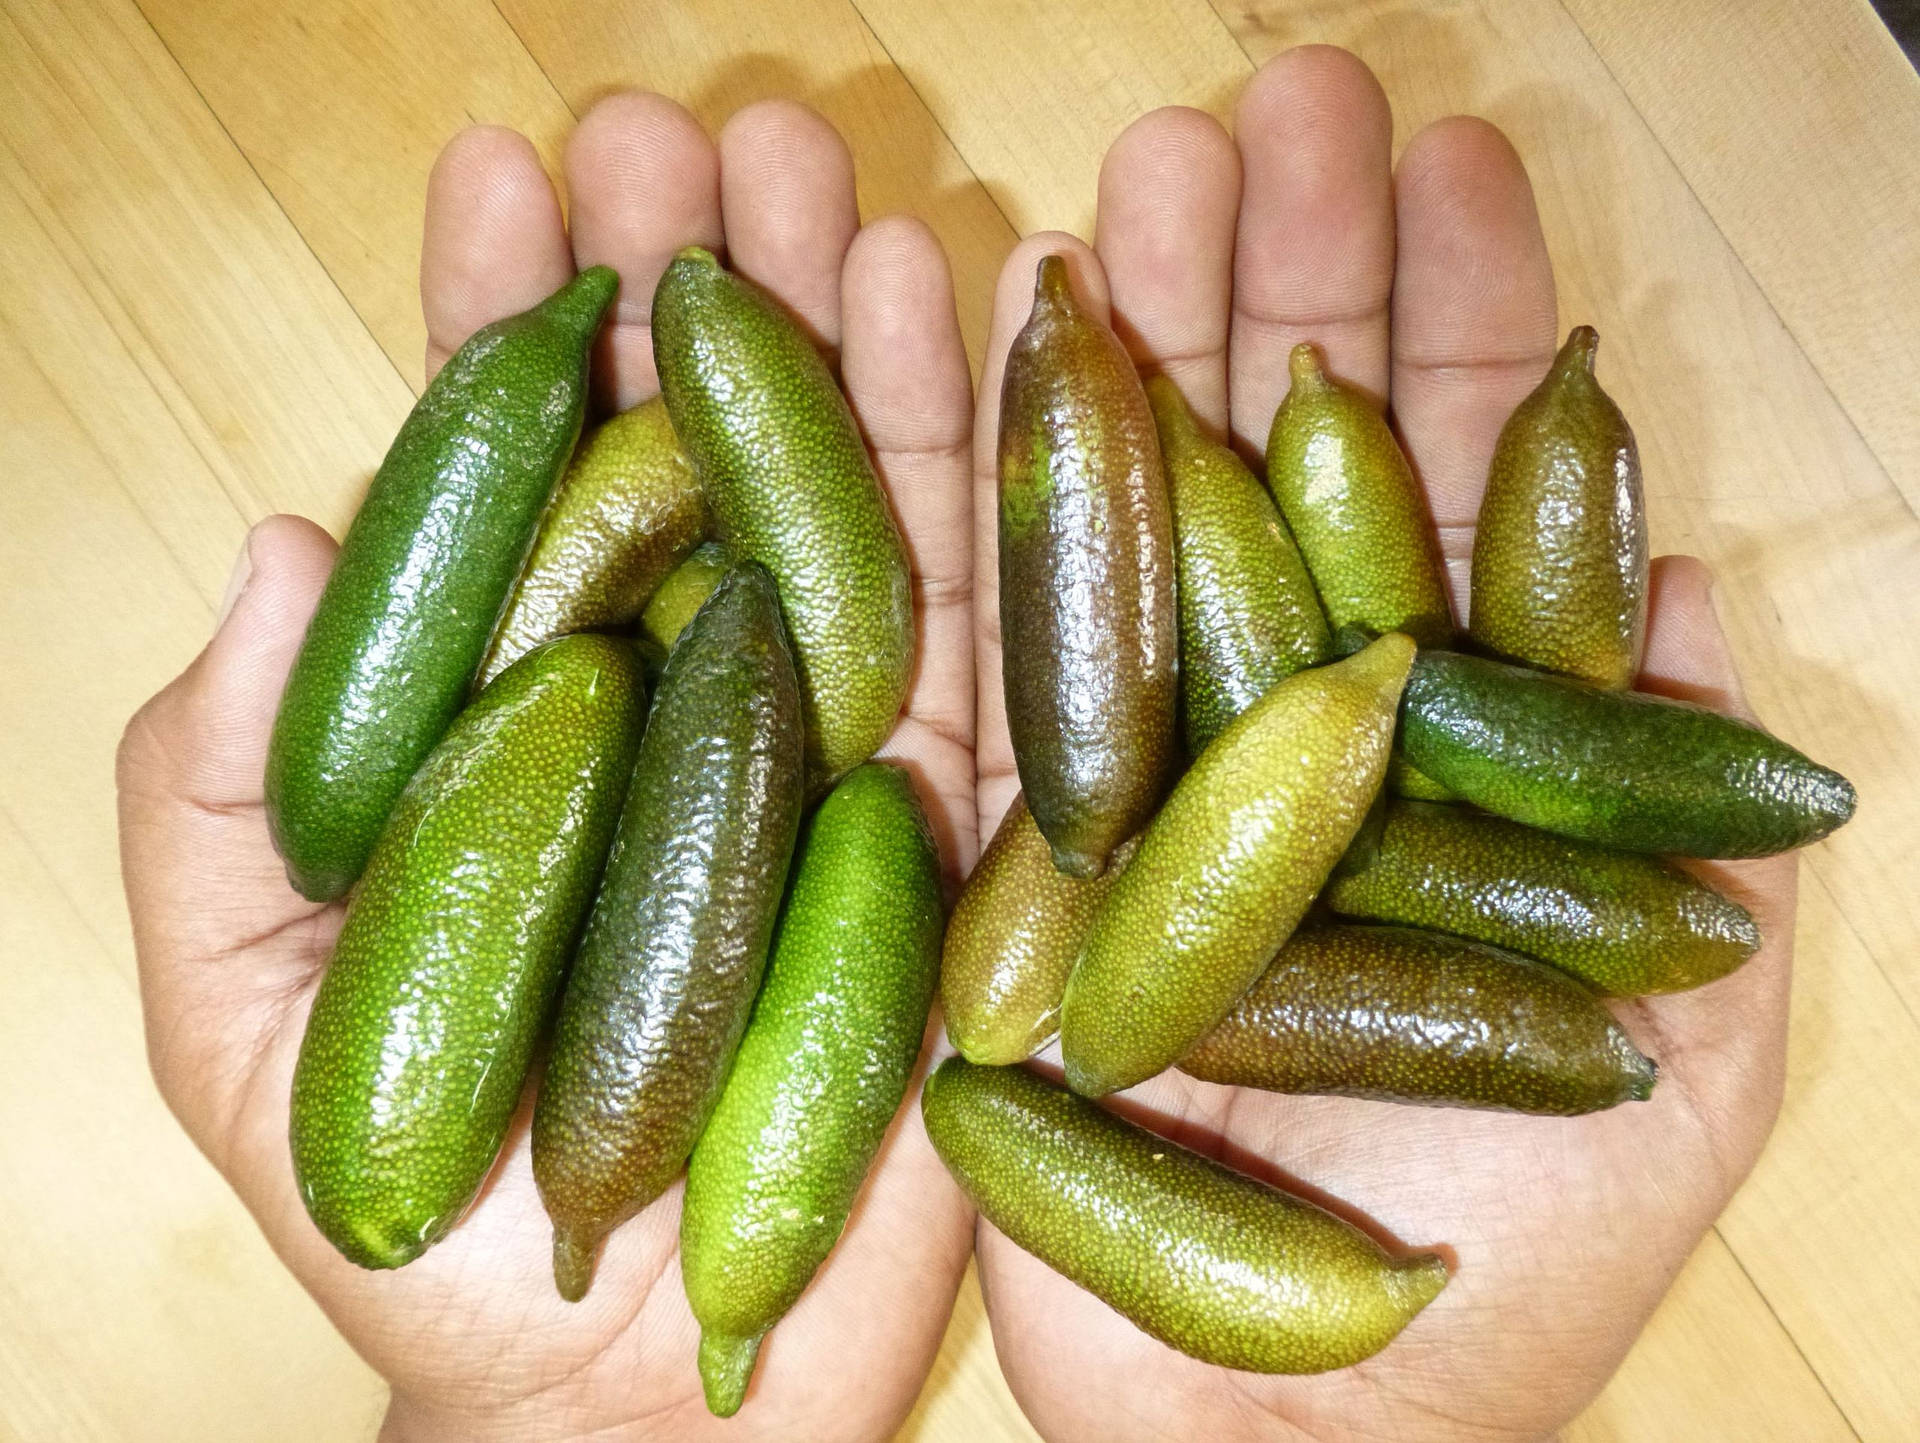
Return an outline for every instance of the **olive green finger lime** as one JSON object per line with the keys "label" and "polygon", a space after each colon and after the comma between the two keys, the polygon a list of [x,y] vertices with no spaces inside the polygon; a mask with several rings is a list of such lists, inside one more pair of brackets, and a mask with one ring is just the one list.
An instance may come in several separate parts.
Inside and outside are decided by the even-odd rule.
{"label": "olive green finger lime", "polygon": [[1565,838],[1462,807],[1405,801],[1390,804],[1381,837],[1364,864],[1335,877],[1325,892],[1329,905],[1344,915],[1443,930],[1537,958],[1610,995],[1630,996],[1684,990],[1722,977],[1742,964],[1761,944],[1758,928],[1745,908],[1663,859]]}
{"label": "olive green finger lime", "polygon": [[1472,555],[1469,633],[1483,647],[1508,659],[1573,675],[1602,687],[1628,687],[1639,669],[1646,622],[1649,552],[1638,448],[1626,419],[1593,375],[1599,336],[1590,326],[1573,329],[1541,384],[1515,410],[1498,437],[1478,518]]}
{"label": "olive green finger lime", "polygon": [[642,652],[656,669],[663,666],[679,636],[732,564],[732,557],[724,546],[709,541],[691,554],[663,580],[641,614],[638,637]]}
{"label": "olive green finger lime", "polygon": [[1077,877],[1097,876],[1115,848],[1145,825],[1168,782],[1174,755],[1179,640],[1171,514],[1154,420],[1137,373],[1113,331],[1083,310],[1073,295],[1064,258],[1050,254],[1038,264],[1033,309],[1007,355],[999,412],[999,610],[1007,722],[1026,801],[1061,870]]}
{"label": "olive green finger lime", "polygon": [[613,270],[595,266],[531,310],[484,327],[465,343],[427,387],[389,449],[347,534],[281,698],[267,759],[265,797],[270,830],[295,888],[313,901],[337,899],[356,881],[403,787],[461,709],[550,495],[577,438],[586,400],[588,350],[618,283]]}
{"label": "olive green finger lime", "polygon": [[914,630],[909,570],[904,545],[850,409],[827,364],[788,311],[762,288],[722,267],[711,253],[694,246],[680,252],[662,274],[651,310],[655,356],[672,423],[695,466],[719,536],[736,555],[764,564],[777,582],[800,682],[806,721],[809,786],[814,796],[874,752],[894,727],[913,669]]}
{"label": "olive green finger lime", "polygon": [[1651,1095],[1657,1073],[1591,992],[1561,972],[1539,962],[1460,938],[1400,927],[1324,926],[1298,930],[1225,1020],[1179,1063],[1182,1070],[1206,1081],[1290,1093],[1330,1094],[1407,1103],[1472,1107],[1549,1115],[1580,1115]]}
{"label": "olive green finger lime", "polygon": [[1095,1097],[1139,1082],[1172,1065],[1220,1022],[1298,923],[1357,832],[1382,785],[1396,706],[1415,648],[1409,638],[1393,632],[1343,662],[1302,671],[1280,683],[1226,727],[1175,788],[1097,913],[1067,986],[1061,1013],[1062,1059],[1070,1086]]}
{"label": "olive green finger lime", "polygon": [[1452,631],[1446,583],[1434,530],[1422,493],[1385,417],[1365,396],[1326,375],[1314,345],[1302,342],[1290,355],[1291,388],[1275,415],[1266,450],[1268,484],[1302,552],[1332,628],[1356,627],[1368,635],[1399,630],[1425,646],[1445,644]]}
{"label": "olive green finger lime", "polygon": [[293,1080],[290,1137],[298,1188],[317,1226],[349,1260],[368,1268],[401,1267],[441,1238],[465,1210],[495,1161],[613,832],[639,741],[646,706],[638,658],[625,640],[583,634],[535,649],[501,675],[463,712],[416,773],[393,810],[353,899],[310,1016]]}
{"label": "olive green finger lime", "polygon": [[690,1159],[681,1231],[682,1269],[689,1304],[702,1329],[699,1366],[708,1405],[717,1416],[733,1415],[742,1403],[763,1336],[793,1305],[833,1247],[912,1076],[936,984],[942,917],[940,864],[931,831],[906,771],[870,762],[847,774],[810,819],[795,856],[793,880],[762,989],[723,1091]]}
{"label": "olive green finger lime", "polygon": [[1180,643],[1180,698],[1186,749],[1196,756],[1226,723],[1287,675],[1331,658],[1330,632],[1307,569],[1268,492],[1230,448],[1204,434],[1173,381],[1161,375],[1146,382],[1165,464],[1174,525]]}
{"label": "olive green finger lime", "polygon": [[1704,708],[1646,694],[1599,689],[1577,679],[1438,650],[1421,652],[1409,679],[1402,708],[1401,745],[1409,762],[1455,795],[1493,813],[1554,833],[1626,850],[1715,858],[1767,856],[1823,838],[1851,817],[1856,798],[1850,782],[1758,728]]}
{"label": "olive green finger lime", "polygon": [[1389,758],[1386,780],[1386,787],[1391,795],[1426,801],[1457,801],[1453,794],[1407,762],[1403,753],[1397,747]]}
{"label": "olive green finger lime", "polygon": [[656,397],[605,421],[583,438],[542,519],[530,555],[508,601],[478,676],[481,685],[538,642],[573,632],[616,629],[632,623],[667,576],[698,545],[707,523],[705,505],[690,465],[676,438],[663,401]]}
{"label": "olive green finger lime", "polygon": [[761,979],[800,819],[804,771],[799,696],[773,584],[765,571],[751,562],[735,566],[696,615],[662,672],[606,869],[563,999],[533,1126],[533,1172],[554,1227],[555,1284],[569,1300],[585,1294],[600,1241],[608,1231],[655,1199],[679,1173],[720,1091]]}
{"label": "olive green finger lime", "polygon": [[984,1217],[1020,1246],[1118,1310],[1150,1335],[1206,1363],[1268,1373],[1313,1373],[1352,1365],[1384,1348],[1446,1285],[1446,1265],[1430,1252],[1394,1259],[1362,1231],[1327,1212],[1165,1140],[1020,1067],[991,1068],[950,1057],[929,1079],[921,1100],[927,1132],[944,1163]]}
{"label": "olive green finger lime", "polygon": [[981,1064],[1017,1063],[1042,1048],[1057,1033],[1061,996],[1095,914],[1131,855],[1132,842],[1123,843],[1099,877],[1080,879],[1060,872],[1021,795],[1017,796],[961,891],[946,929],[941,967],[941,998],[947,1034],[961,1055]]}

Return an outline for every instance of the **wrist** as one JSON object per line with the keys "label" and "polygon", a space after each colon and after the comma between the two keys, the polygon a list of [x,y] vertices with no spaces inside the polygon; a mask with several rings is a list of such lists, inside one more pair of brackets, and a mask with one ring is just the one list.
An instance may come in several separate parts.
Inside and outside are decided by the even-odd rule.
{"label": "wrist", "polygon": [[557,1416],[562,1410],[542,1406],[538,1398],[506,1406],[494,1405],[472,1408],[432,1404],[395,1392],[391,1397],[378,1436],[378,1443],[517,1443],[536,1437],[547,1443],[564,1443],[578,1435],[568,1420]]}

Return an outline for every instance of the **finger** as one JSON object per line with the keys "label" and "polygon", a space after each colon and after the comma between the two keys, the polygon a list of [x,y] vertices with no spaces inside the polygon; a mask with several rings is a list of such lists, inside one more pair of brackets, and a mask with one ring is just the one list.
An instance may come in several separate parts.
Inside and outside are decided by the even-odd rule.
{"label": "finger", "polygon": [[1667,555],[1653,559],[1649,573],[1649,624],[1638,689],[1680,698],[1752,721],[1733,657],[1711,599],[1713,578],[1707,563],[1691,555]]}
{"label": "finger", "polygon": [[998,597],[998,443],[1000,392],[1009,348],[1031,313],[1037,266],[1042,257],[1055,253],[1065,257],[1075,295],[1087,313],[1105,322],[1109,314],[1109,291],[1103,267],[1090,247],[1064,232],[1040,232],[1021,241],[1009,255],[998,278],[975,415],[973,452],[974,590],[976,704],[976,793],[981,837],[990,837],[1019,787],[1005,713]]}
{"label": "finger", "polygon": [[530,307],[571,279],[573,267],[557,197],[532,145],[515,131],[495,126],[477,126],[457,134],[440,153],[429,179],[419,281],[428,335],[426,370],[429,380],[459,346],[479,327]]}
{"label": "finger", "polygon": [[1476,117],[1454,117],[1426,127],[1406,146],[1395,178],[1399,243],[1392,313],[1392,400],[1396,424],[1433,510],[1444,552],[1453,563],[1457,614],[1464,615],[1464,565],[1495,439],[1514,407],[1540,382],[1557,346],[1553,272],[1525,169],[1501,131]]}
{"label": "finger", "polygon": [[968,461],[972,413],[971,381],[945,253],[928,226],[906,216],[875,219],[860,231],[847,252],[843,274],[843,380],[895,510],[912,565],[918,638],[916,669],[902,722],[882,753],[908,764],[918,774],[952,879],[966,875],[977,851],[973,757],[974,711],[971,514]]}
{"label": "finger", "polygon": [[1284,52],[1260,68],[1243,93],[1236,110],[1235,133],[1245,170],[1237,230],[1229,377],[1234,431],[1248,447],[1263,449],[1275,410],[1288,388],[1287,354],[1301,340],[1318,343],[1333,374],[1383,400],[1388,382],[1388,299],[1393,282],[1394,232],[1390,159],[1391,118],[1385,94],[1367,66],[1345,50],[1315,44]]}
{"label": "finger", "polygon": [[841,312],[840,290],[843,261],[859,225],[851,154],[835,128],[811,109],[792,101],[766,101],[742,109],[729,120],[720,137],[722,207],[729,255],[733,267],[769,289],[800,317],[818,343],[830,349],[840,344]]}
{"label": "finger", "polygon": [[613,411],[628,408],[658,391],[650,327],[652,297],[659,278],[677,250],[695,244],[717,249],[722,242],[718,151],[695,118],[681,106],[657,93],[625,92],[603,99],[585,114],[566,147],[565,166],[571,205],[572,252],[580,268],[603,263],[619,271],[622,285],[594,359],[594,381],[599,402]]}
{"label": "finger", "polygon": [[1138,364],[1173,378],[1202,422],[1223,432],[1227,421],[1226,351],[1231,306],[1234,233],[1241,188],[1240,157],[1225,129],[1203,111],[1169,106],[1150,113],[1128,127],[1108,151],[1101,170],[1095,244],[1111,286],[1114,326]]}
{"label": "finger", "polygon": [[[1626,1021],[1636,1040],[1662,1067],[1661,1085],[1684,1089],[1711,1130],[1729,1192],[1757,1156],[1777,1108],[1782,1087],[1797,887],[1797,860],[1792,853],[1745,862],[1685,862],[1681,864],[1749,909],[1761,929],[1762,949],[1732,976],[1694,991],[1647,999],[1628,1007]],[[1664,556],[1651,564],[1648,643],[1638,687],[1751,719],[1731,653],[1711,600],[1712,576],[1706,565],[1692,556]]]}
{"label": "finger", "polygon": [[[255,1053],[264,1005],[276,1008],[313,977],[338,911],[309,904],[291,888],[269,838],[262,799],[267,745],[284,683],[337,551],[327,533],[302,518],[279,516],[262,521],[247,538],[243,563],[250,571],[227,617],[198,659],[133,717],[122,741],[117,765],[122,869],[133,927],[152,1062],[164,1094],[203,1146],[235,1077],[231,1061]],[[244,948],[249,966],[230,965]],[[200,1065],[208,1058],[226,1058],[223,1066]]]}

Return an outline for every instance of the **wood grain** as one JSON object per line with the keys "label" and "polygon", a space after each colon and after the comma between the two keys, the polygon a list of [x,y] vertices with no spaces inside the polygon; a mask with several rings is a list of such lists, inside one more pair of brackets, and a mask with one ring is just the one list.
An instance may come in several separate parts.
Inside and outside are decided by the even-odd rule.
{"label": "wood grain", "polygon": [[[799,0],[793,4],[311,0],[298,7],[172,0],[0,0],[0,675],[0,879],[0,1228],[0,1438],[371,1438],[384,1393],[267,1252],[243,1212],[173,1126],[146,1078],[113,834],[110,756],[124,716],[199,647],[245,524],[281,508],[341,527],[418,384],[422,334],[415,296],[420,203],[430,158],[458,126],[484,120],[526,130],[552,170],[571,117],[615,87],[662,88],[715,128],[739,105],[775,94],[808,100],[843,129],[857,157],[862,212],[918,211],[947,243],[976,367],[995,273],[1017,233],[1053,224],[1089,233],[1099,155],[1118,128],[1157,104],[1193,104],[1224,118],[1254,64],[1301,40],[1346,43],[1378,70],[1395,107],[1397,141],[1436,116],[1471,109],[1505,126],[1532,170],[1568,320],[1592,320],[1606,337],[1601,366],[1640,432],[1657,545],[1705,555],[1756,705],[1772,726],[1861,784],[1860,819],[1806,860],[1787,1106],[1768,1152],[1606,1393],[1566,1435],[1575,1443],[1716,1438],[1906,1440],[1920,1423],[1907,1377],[1920,1310],[1920,947],[1911,858],[1920,852],[1920,415],[1911,402],[1920,349],[1920,86],[1859,0],[1649,7],[1625,0],[1420,5],[1408,0],[1051,0]],[[906,1437],[928,1443],[1032,1440],[997,1373],[977,1289],[970,1280]]]}
{"label": "wood grain", "polygon": [[575,118],[489,0],[324,0],[298,5],[264,5],[234,0],[144,0],[142,10],[237,147],[414,391],[421,389],[426,338],[417,289],[422,193],[434,158],[448,137],[469,124],[497,124],[528,135],[558,183],[561,146]]}

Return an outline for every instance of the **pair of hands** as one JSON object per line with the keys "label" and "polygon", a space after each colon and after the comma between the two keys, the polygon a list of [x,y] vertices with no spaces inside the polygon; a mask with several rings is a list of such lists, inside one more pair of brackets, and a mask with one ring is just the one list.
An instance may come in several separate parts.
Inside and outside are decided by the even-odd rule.
{"label": "pair of hands", "polygon": [[[1000,1363],[1022,1408],[1048,1439],[1526,1439],[1551,1431],[1595,1394],[1758,1153],[1778,1109],[1796,878],[1791,856],[1713,869],[1760,919],[1767,945],[1740,973],[1696,992],[1626,1005],[1625,1025],[1663,1069],[1654,1101],[1572,1121],[1267,1095],[1166,1075],[1129,1092],[1120,1105],[1172,1138],[1267,1179],[1326,1189],[1410,1244],[1452,1248],[1454,1281],[1386,1352],[1323,1377],[1271,1378],[1214,1368],[1168,1350],[975,1219],[930,1148],[911,1098],[893,1127],[839,1247],[768,1344],[746,1409],[725,1425],[707,1416],[692,1363],[697,1335],[678,1280],[679,1187],[613,1236],[586,1301],[562,1303],[549,1278],[550,1230],[532,1179],[524,1114],[477,1205],[445,1242],[400,1272],[366,1273],[337,1256],[309,1221],[294,1186],[286,1140],[290,1072],[343,908],[308,904],[289,888],[263,819],[262,774],[273,713],[336,549],[311,522],[275,516],[251,531],[213,641],[127,728],[119,768],[123,858],[154,1074],[182,1125],[237,1190],[281,1258],[394,1390],[383,1439],[886,1438],[911,1408],[942,1335],[970,1248],[977,1251]],[[883,753],[913,767],[957,882],[1018,789],[999,691],[994,446],[1001,363],[1028,310],[1037,258],[1065,252],[1080,295],[1112,320],[1139,362],[1172,375],[1203,420],[1259,450],[1299,339],[1320,342],[1332,371],[1390,401],[1458,583],[1499,425],[1544,372],[1558,340],[1553,278],[1524,168],[1498,130],[1460,117],[1424,129],[1391,167],[1388,103],[1368,70],[1346,52],[1309,46],[1266,64],[1240,97],[1233,136],[1197,111],[1162,109],[1131,125],[1105,157],[1094,247],[1058,233],[1028,237],[1002,270],[976,408],[944,254],[925,225],[896,216],[859,224],[850,155],[832,127],[803,107],[774,101],[740,111],[713,141],[683,109],[656,94],[616,95],[583,118],[566,151],[571,231],[530,144],[511,132],[477,128],[449,143],[430,181],[421,272],[431,371],[482,323],[528,307],[586,264],[615,265],[624,284],[595,363],[601,404],[626,408],[657,390],[647,315],[656,277],[681,245],[707,244],[780,296],[840,359],[843,380],[897,511],[915,567],[920,664],[904,717]],[[1656,560],[1644,687],[1739,711],[1738,687],[1697,560]]]}

